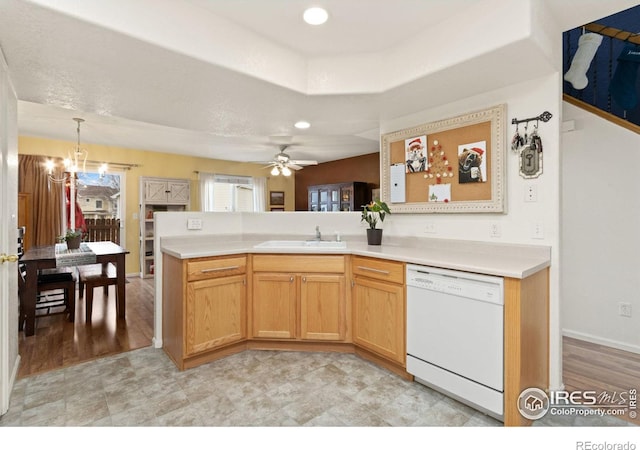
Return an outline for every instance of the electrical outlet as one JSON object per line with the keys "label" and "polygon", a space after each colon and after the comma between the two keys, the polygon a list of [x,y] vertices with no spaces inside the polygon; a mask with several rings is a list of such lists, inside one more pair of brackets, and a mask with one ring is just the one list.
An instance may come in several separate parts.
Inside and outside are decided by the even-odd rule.
{"label": "electrical outlet", "polygon": [[542,224],[542,223],[537,222],[532,225],[532,238],[535,239],[544,239],[544,228]]}
{"label": "electrical outlet", "polygon": [[202,220],[198,218],[189,218],[187,221],[187,229],[190,230],[201,230],[202,228]]}
{"label": "electrical outlet", "polygon": [[619,315],[625,317],[632,317],[632,308],[630,303],[620,302],[618,305],[619,311]]}
{"label": "electrical outlet", "polygon": [[490,228],[490,237],[497,238],[501,236],[501,227],[499,223],[493,222],[495,223],[491,223]]}
{"label": "electrical outlet", "polygon": [[429,222],[428,221],[425,225],[424,232],[428,234],[432,234],[436,233],[436,228],[435,223]]}
{"label": "electrical outlet", "polygon": [[537,186],[532,184],[525,186],[524,195],[524,201],[527,202],[536,202],[537,200]]}

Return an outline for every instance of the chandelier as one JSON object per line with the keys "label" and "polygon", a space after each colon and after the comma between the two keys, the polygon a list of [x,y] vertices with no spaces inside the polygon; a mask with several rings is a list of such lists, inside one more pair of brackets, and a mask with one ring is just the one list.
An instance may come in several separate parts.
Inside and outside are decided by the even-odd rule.
{"label": "chandelier", "polygon": [[[81,118],[72,118],[77,124],[77,143],[74,149],[63,161],[64,168],[60,177],[54,176],[55,163],[50,158],[44,163],[48,174],[49,186],[50,190],[50,182],[63,183],[69,188],[68,207],[69,215],[68,230],[72,231],[76,230],[76,205],[77,207],[76,193],[78,188],[77,183],[77,174],[80,172],[86,172],[86,166],[88,154],[87,150],[81,147],[80,140],[80,124],[85,120]],[[98,173],[102,179],[107,171],[107,165],[103,163],[99,166]]]}
{"label": "chandelier", "polygon": [[[72,118],[77,124],[77,143],[74,149],[63,161],[64,170],[61,177],[54,176],[54,170],[56,166],[53,160],[49,159],[45,162],[45,166],[48,173],[49,180],[58,183],[64,183],[68,181],[69,177],[75,180],[77,172],[86,172],[86,166],[88,154],[87,150],[81,147],[80,142],[80,124],[85,120],[81,118]],[[104,163],[99,165],[98,172],[101,178],[103,177],[108,169],[107,164]]]}

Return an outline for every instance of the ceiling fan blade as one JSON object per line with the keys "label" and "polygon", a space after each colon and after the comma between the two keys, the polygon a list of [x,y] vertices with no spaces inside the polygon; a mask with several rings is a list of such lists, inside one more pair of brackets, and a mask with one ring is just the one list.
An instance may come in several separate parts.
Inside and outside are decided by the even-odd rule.
{"label": "ceiling fan blade", "polygon": [[290,160],[289,162],[290,164],[303,165],[316,165],[318,164],[317,161],[311,160]]}
{"label": "ceiling fan blade", "polygon": [[291,169],[296,170],[301,170],[303,167],[296,164],[290,162],[286,165]]}

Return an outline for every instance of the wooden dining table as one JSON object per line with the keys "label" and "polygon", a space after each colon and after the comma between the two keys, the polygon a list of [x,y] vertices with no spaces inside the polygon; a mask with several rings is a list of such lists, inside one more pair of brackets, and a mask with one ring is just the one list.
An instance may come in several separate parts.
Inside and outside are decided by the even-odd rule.
{"label": "wooden dining table", "polygon": [[117,280],[117,309],[119,318],[125,318],[126,296],[125,255],[129,253],[126,249],[110,241],[85,242],[82,247],[89,257],[68,258],[61,252],[59,247],[56,255],[56,245],[33,247],[26,251],[20,260],[25,266],[25,285],[21,300],[22,312],[25,316],[25,323],[24,330],[27,337],[35,334],[35,316],[37,296],[37,286],[38,272],[42,269],[47,269],[65,266],[93,264],[101,263],[102,264],[112,263],[116,266]]}

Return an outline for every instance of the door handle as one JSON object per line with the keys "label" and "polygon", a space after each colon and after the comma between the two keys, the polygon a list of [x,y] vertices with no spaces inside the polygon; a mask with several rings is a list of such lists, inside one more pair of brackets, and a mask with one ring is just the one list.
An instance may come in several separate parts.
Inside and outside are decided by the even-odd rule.
{"label": "door handle", "polygon": [[0,263],[9,262],[17,262],[19,258],[18,255],[7,255],[3,253],[3,254],[0,255]]}

